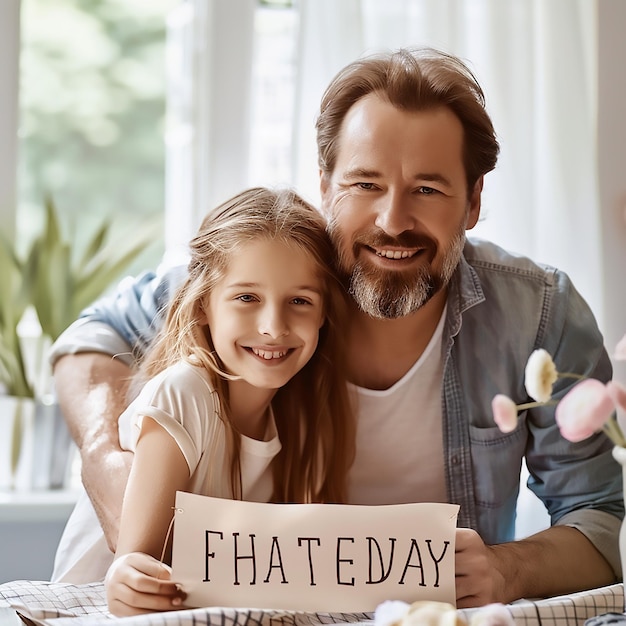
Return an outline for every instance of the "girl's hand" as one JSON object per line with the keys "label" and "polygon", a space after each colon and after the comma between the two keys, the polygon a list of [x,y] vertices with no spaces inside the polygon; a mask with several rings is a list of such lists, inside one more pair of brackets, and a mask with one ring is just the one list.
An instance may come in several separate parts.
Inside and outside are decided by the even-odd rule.
{"label": "girl's hand", "polygon": [[105,588],[109,611],[116,616],[127,616],[160,611],[176,610],[181,608],[186,595],[177,584],[171,581],[171,568],[145,553],[133,552],[124,555],[116,559],[108,570],[105,580]]}

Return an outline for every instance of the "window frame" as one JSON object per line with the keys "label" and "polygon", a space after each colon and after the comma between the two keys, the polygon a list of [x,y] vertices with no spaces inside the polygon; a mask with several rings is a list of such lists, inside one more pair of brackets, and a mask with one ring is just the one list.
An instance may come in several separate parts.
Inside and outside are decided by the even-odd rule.
{"label": "window frame", "polygon": [[20,0],[3,0],[0,4],[0,83],[3,87],[0,91],[0,156],[0,231],[5,237],[13,239],[15,231],[15,219],[17,192],[18,110],[19,88],[20,9]]}

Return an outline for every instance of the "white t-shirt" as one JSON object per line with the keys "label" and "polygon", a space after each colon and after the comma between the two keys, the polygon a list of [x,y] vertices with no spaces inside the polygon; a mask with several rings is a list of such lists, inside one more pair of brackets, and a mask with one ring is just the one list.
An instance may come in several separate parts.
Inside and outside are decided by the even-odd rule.
{"label": "white t-shirt", "polygon": [[349,474],[348,491],[349,502],[355,504],[393,504],[415,502],[447,502],[443,449],[441,391],[443,368],[441,345],[445,315],[445,310],[433,336],[419,359],[402,378],[386,390],[373,390],[350,385],[352,392],[356,394],[358,406],[356,457]]}
{"label": "white t-shirt", "polygon": [[[218,497],[232,497],[230,486],[230,473],[225,452],[225,427],[219,416],[215,393],[206,370],[183,361],[162,372],[147,383],[119,420],[120,443],[124,449],[135,450],[143,415],[152,418],[169,432],[179,446],[188,464],[190,473],[189,492]],[[103,579],[113,559],[113,555],[108,547],[95,512],[87,495],[83,491],[67,523],[56,554],[52,581],[80,584]],[[281,448],[272,415],[263,441],[241,436],[241,475],[243,500],[265,502],[270,500],[273,486],[270,464]]]}

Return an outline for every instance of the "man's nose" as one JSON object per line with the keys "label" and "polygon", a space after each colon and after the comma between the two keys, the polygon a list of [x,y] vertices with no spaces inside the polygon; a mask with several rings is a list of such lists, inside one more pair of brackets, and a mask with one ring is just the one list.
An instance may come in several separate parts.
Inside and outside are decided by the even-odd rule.
{"label": "man's nose", "polygon": [[375,222],[376,226],[390,236],[397,236],[406,231],[414,229],[415,224],[415,220],[411,212],[409,203],[403,201],[400,193],[390,193],[381,198],[377,211]]}
{"label": "man's nose", "polygon": [[269,304],[263,308],[260,316],[259,325],[259,333],[274,339],[286,336],[289,332],[286,317],[281,307],[277,305]]}

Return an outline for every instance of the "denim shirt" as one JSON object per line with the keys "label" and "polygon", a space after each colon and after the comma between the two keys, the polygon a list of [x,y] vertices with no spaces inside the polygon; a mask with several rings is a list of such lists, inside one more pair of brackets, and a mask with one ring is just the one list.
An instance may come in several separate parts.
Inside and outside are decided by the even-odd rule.
{"label": "denim shirt", "polygon": [[[524,387],[524,372],[527,359],[533,350],[544,347],[552,357],[558,371],[586,375],[606,381],[611,378],[612,368],[593,314],[566,274],[553,268],[539,265],[524,257],[515,256],[488,242],[468,240],[461,263],[449,293],[446,326],[444,330],[443,431],[447,459],[446,478],[450,501],[460,504],[459,525],[476,529],[487,544],[509,541],[513,537],[520,465],[525,455],[530,475],[528,486],[542,501],[549,512],[552,524],[566,524],[578,528],[592,541],[614,568],[619,572],[617,533],[624,513],[621,468],[612,458],[610,440],[601,432],[577,444],[565,441],[554,420],[554,406],[529,409],[520,414],[517,428],[512,433],[504,434],[494,425],[490,402],[497,393],[506,394],[519,404],[531,401]],[[562,397],[577,380],[561,377],[554,386],[557,397]]]}
{"label": "denim shirt", "polygon": [[[529,409],[521,413],[516,430],[503,434],[492,421],[491,400],[498,393],[506,394],[518,404],[530,401],[524,387],[524,369],[531,351],[542,347],[551,354],[558,371],[586,375],[606,381],[612,377],[611,365],[593,314],[565,273],[512,254],[491,243],[468,238],[462,259],[450,285],[442,346],[444,367],[442,410],[446,479],[449,501],[460,505],[458,526],[474,528],[488,545],[513,540],[521,463],[524,456],[529,470],[529,487],[544,503],[554,524],[566,524],[580,529],[620,574],[617,532],[624,513],[621,468],[611,457],[611,442],[601,432],[576,445],[563,439],[554,420],[554,406]],[[160,325],[171,294],[182,282],[187,272],[183,266],[122,281],[116,292],[85,310],[79,319],[54,343],[50,356],[53,363],[61,354],[89,351],[104,352],[132,362],[132,351],[143,352]],[[560,398],[575,382],[573,378],[559,379],[553,388]]]}

